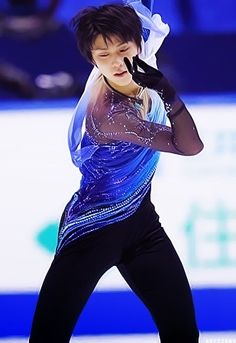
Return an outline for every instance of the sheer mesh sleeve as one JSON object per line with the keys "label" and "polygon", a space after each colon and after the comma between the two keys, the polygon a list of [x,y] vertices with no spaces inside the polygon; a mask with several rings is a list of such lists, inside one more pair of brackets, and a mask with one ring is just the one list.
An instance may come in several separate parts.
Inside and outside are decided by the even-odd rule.
{"label": "sheer mesh sleeve", "polygon": [[171,127],[151,121],[144,120],[137,115],[137,111],[133,108],[127,106],[115,111],[111,111],[108,116],[103,116],[100,121],[93,117],[91,124],[96,135],[97,140],[101,139],[118,140],[132,143],[150,148],[159,151],[168,152],[183,155],[194,155],[201,151],[203,146],[198,134],[196,127],[193,120],[185,106],[181,102],[168,115],[170,121]]}
{"label": "sheer mesh sleeve", "polygon": [[171,111],[167,114],[170,121],[172,130],[172,141],[175,147],[186,155],[194,155],[200,152],[203,148],[203,144],[200,138],[195,124],[188,110],[185,105],[180,98],[176,97],[176,100],[172,107]]}

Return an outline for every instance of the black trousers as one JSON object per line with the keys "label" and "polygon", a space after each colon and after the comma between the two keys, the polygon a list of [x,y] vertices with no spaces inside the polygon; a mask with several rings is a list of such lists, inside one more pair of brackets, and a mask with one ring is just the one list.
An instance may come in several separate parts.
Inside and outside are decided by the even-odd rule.
{"label": "black trousers", "polygon": [[161,226],[159,218],[151,201],[149,192],[134,215],[120,222],[105,227],[80,238],[66,247],[53,261],[47,274],[41,289],[35,313],[29,343],[68,343],[75,325],[88,299],[102,275],[113,266],[116,266],[133,291],[137,294],[149,310],[157,326],[162,343],[198,343],[198,334],[191,292],[182,264],[170,240]]}

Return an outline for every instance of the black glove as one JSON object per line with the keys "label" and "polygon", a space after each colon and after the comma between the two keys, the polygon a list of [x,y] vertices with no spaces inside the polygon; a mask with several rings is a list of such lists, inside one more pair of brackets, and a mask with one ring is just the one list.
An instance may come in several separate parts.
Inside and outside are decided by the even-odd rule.
{"label": "black glove", "polygon": [[[124,61],[128,70],[132,76],[132,80],[139,85],[156,90],[161,97],[165,104],[166,105],[172,105],[176,98],[176,93],[173,87],[169,83],[168,81],[160,71],[152,67],[147,64],[142,60],[137,56],[133,57],[133,67],[128,58],[124,56]],[[139,66],[144,72],[137,71]]]}

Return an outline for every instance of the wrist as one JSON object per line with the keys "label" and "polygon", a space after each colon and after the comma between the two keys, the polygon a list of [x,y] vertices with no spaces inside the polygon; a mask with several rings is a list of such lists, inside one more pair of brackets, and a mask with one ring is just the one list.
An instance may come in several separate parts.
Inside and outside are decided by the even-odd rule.
{"label": "wrist", "polygon": [[157,86],[157,90],[163,101],[169,103],[170,105],[174,104],[177,99],[178,98],[175,90],[172,85],[170,85],[169,81],[163,76]]}

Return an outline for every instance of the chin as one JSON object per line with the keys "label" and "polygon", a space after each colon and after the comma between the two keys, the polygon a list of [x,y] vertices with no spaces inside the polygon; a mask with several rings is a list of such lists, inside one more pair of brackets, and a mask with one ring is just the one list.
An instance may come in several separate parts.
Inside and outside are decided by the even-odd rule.
{"label": "chin", "polygon": [[127,77],[129,78],[126,78],[118,80],[116,79],[117,80],[113,80],[113,83],[117,85],[117,86],[126,87],[124,86],[129,86],[132,81],[132,77]]}

